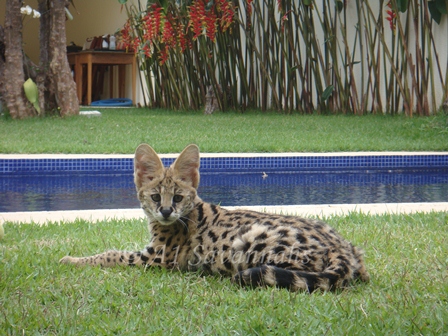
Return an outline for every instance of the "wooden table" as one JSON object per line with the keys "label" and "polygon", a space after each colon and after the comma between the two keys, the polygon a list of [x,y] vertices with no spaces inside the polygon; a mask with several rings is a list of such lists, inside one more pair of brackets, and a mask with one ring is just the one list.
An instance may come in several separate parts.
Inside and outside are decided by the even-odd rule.
{"label": "wooden table", "polygon": [[[95,64],[112,66],[118,66],[119,73],[118,74],[119,81],[118,86],[119,97],[124,99],[126,71],[126,65],[132,65],[132,100],[135,105],[136,101],[136,58],[134,53],[129,53],[122,51],[95,51],[84,51],[67,54],[69,64],[74,66],[75,78],[79,103],[82,104],[82,93],[83,75],[82,66],[87,65],[87,105],[90,105],[92,101],[92,65]],[[110,72],[110,95],[113,99],[113,82],[114,80],[113,71]]]}

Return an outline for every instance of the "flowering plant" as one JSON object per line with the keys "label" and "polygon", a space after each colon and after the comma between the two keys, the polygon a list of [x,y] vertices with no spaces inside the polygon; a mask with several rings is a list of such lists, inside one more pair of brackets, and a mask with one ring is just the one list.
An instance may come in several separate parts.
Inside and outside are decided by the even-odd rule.
{"label": "flowering plant", "polygon": [[31,16],[32,14],[33,18],[40,18],[41,14],[37,10],[33,9],[28,5],[27,6],[21,7],[20,12],[24,15]]}
{"label": "flowering plant", "polygon": [[188,48],[192,48],[192,43],[197,40],[200,36],[206,36],[211,42],[216,42],[216,35],[218,31],[222,33],[226,32],[231,26],[234,21],[235,9],[232,1],[226,0],[193,0],[190,6],[186,6],[182,7],[162,1],[157,1],[149,5],[145,11],[132,13],[124,26],[122,31],[123,41],[126,48],[138,51],[142,55],[150,59],[158,50],[159,63],[163,65],[167,61],[170,51],[178,51],[182,53]]}
{"label": "flowering plant", "polygon": [[150,0],[145,7],[128,5],[126,0],[117,0],[126,5],[128,20],[122,32],[127,48],[135,50],[140,62],[140,68],[144,73],[151,107],[199,109],[210,86],[221,108],[231,107],[243,110],[247,108],[275,109],[305,113],[336,112],[362,114],[368,111],[375,113],[405,113],[412,116],[414,107],[420,115],[429,115],[430,106],[436,107],[439,93],[435,93],[438,86],[446,88],[448,84],[442,73],[447,72],[438,58],[438,45],[435,41],[434,22],[439,23],[441,16],[448,13],[446,0],[299,0],[254,1],[250,0]]}

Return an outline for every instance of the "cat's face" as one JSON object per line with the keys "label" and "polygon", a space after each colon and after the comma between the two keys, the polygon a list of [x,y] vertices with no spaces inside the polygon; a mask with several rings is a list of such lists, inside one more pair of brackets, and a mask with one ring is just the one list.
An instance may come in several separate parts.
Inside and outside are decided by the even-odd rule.
{"label": "cat's face", "polygon": [[156,221],[163,225],[168,225],[172,224],[182,217],[187,215],[194,208],[194,201],[197,195],[196,192],[199,182],[199,150],[197,146],[193,145],[186,147],[176,160],[169,168],[165,168],[159,157],[151,147],[145,144],[141,144],[136,150],[134,162],[134,179],[139,199],[142,207],[146,214],[152,222]]}

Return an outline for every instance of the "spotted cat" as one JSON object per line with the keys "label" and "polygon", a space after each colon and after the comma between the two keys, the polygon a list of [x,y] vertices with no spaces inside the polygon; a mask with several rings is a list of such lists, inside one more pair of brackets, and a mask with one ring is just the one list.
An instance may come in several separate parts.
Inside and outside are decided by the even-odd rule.
{"label": "spotted cat", "polygon": [[361,251],[345,240],[328,225],[320,221],[290,216],[275,215],[244,210],[231,211],[203,201],[197,196],[197,188],[199,184],[199,148],[195,145],[187,146],[170,167],[165,168],[155,151],[148,144],[142,144],[136,149],[134,163],[134,180],[141,205],[149,220],[151,238],[148,246],[137,252],[110,251],[88,257],[78,258],[67,256],[60,260],[64,263],[109,266],[122,265],[157,266],[188,271],[200,271],[232,277],[233,282],[243,286],[273,286],[294,291],[334,290],[347,287],[354,280],[369,281],[369,275],[366,271]]}

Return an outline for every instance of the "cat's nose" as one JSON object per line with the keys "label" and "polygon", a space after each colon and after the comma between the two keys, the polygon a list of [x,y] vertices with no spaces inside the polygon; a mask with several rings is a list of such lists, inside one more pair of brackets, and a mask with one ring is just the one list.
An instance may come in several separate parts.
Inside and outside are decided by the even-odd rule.
{"label": "cat's nose", "polygon": [[164,218],[164,219],[168,219],[172,212],[173,212],[172,208],[162,208],[160,211],[160,212]]}

